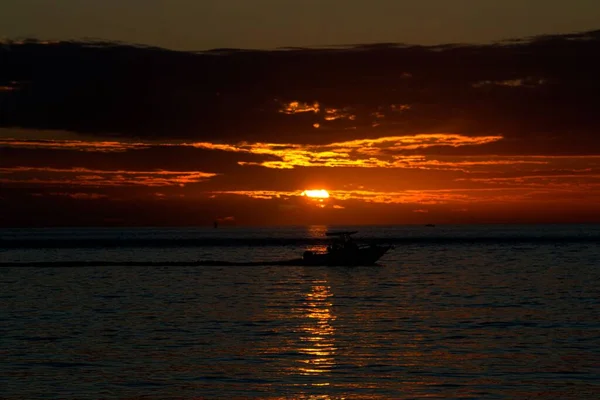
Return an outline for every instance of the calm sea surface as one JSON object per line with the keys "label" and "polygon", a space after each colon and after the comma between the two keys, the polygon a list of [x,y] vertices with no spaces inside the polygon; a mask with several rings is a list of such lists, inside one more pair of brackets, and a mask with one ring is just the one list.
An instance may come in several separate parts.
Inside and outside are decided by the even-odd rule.
{"label": "calm sea surface", "polygon": [[[318,249],[326,245],[321,236],[328,227],[183,229],[0,229],[0,398],[13,399],[59,398],[188,399],[402,399],[406,398],[549,399],[593,399],[600,393],[600,225],[542,225],[538,226],[407,226],[357,227],[365,242],[390,242],[397,246],[374,267],[301,267],[291,266],[211,267],[173,266],[171,262],[205,260],[250,261],[296,258],[306,249]],[[86,267],[88,261],[123,262],[122,266]],[[126,266],[131,262],[149,262],[145,267]],[[37,262],[53,262],[44,266],[29,266]],[[61,267],[60,262],[71,262],[72,267]]]}

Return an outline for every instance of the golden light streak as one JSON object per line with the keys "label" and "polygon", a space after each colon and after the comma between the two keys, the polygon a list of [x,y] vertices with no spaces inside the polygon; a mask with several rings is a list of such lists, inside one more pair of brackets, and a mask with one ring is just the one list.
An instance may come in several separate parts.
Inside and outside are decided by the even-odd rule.
{"label": "golden light streak", "polygon": [[313,284],[310,292],[306,294],[303,308],[298,312],[305,313],[304,317],[308,319],[306,323],[302,328],[303,333],[300,339],[302,347],[298,351],[305,355],[306,359],[300,360],[301,364],[297,368],[297,372],[302,375],[319,375],[329,372],[335,365],[335,361],[334,356],[337,350],[334,337],[335,331],[332,323],[336,318],[331,311],[333,304],[331,301],[332,294],[330,286],[328,286],[326,281],[318,281]]}

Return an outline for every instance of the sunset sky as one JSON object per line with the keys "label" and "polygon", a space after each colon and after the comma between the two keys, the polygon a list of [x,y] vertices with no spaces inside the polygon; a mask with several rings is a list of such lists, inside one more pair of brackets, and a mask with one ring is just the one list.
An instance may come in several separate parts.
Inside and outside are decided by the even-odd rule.
{"label": "sunset sky", "polygon": [[390,42],[429,45],[444,43],[484,43],[503,39],[551,33],[566,33],[596,29],[600,24],[600,2],[595,0],[325,0],[104,0],[3,0],[0,6],[0,37],[11,38],[35,37],[47,40],[61,40],[89,38],[151,45],[181,50],[203,50],[215,48],[240,48],[267,49],[290,46],[310,46]]}
{"label": "sunset sky", "polygon": [[[50,5],[58,2],[27,0],[0,5],[0,35],[6,38],[0,52],[0,226],[139,225],[210,225],[216,218],[226,224],[310,224],[600,222],[600,79],[600,30],[600,4],[596,1],[537,1],[453,1],[431,1],[355,1],[306,1],[295,8],[287,1],[173,1],[130,1],[121,7],[118,2],[61,1],[61,10]],[[313,49],[263,50],[283,46],[342,45],[355,45]],[[159,48],[188,50],[233,47],[263,49],[187,52]],[[88,42],[84,37],[96,37],[106,42]],[[479,43],[467,45],[443,45],[452,42]],[[132,46],[126,43],[142,43],[157,47]],[[509,37],[515,40],[491,43]],[[394,45],[389,42],[424,45]]]}

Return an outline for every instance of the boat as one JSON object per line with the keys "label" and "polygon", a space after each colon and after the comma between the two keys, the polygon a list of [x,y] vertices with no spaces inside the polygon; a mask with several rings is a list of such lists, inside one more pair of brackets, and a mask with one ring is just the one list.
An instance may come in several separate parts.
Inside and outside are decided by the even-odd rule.
{"label": "boat", "polygon": [[337,232],[327,232],[326,236],[335,238],[333,243],[329,246],[325,252],[304,251],[302,261],[304,265],[315,266],[356,266],[373,265],[390,249],[395,247],[391,245],[358,245],[352,240],[351,235],[356,234],[358,231],[341,231]]}

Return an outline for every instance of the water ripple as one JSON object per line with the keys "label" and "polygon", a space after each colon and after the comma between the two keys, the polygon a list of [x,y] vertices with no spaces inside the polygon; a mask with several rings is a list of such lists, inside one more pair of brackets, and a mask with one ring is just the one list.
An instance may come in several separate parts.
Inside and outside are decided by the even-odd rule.
{"label": "water ripple", "polygon": [[[594,397],[600,377],[600,315],[597,308],[600,295],[600,268],[587,260],[598,259],[598,247],[539,245],[512,253],[510,244],[485,243],[470,247],[430,246],[426,252],[420,246],[407,246],[391,254],[380,268],[220,267],[37,268],[2,268],[1,338],[3,362],[0,367],[3,398],[252,398],[285,399],[494,398],[584,399]],[[245,249],[234,250],[241,259]]]}

